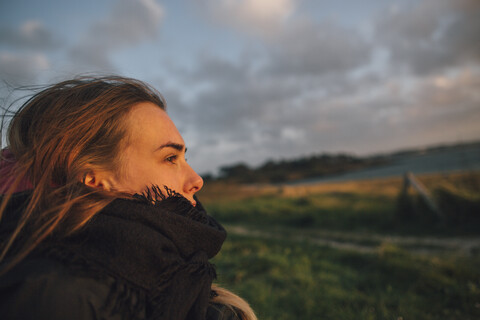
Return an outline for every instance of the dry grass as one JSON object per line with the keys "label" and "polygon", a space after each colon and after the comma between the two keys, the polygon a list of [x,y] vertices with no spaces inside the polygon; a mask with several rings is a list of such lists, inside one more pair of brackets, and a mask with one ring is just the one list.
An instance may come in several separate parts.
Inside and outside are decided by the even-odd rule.
{"label": "dry grass", "polygon": [[[391,178],[382,178],[340,182],[330,182],[295,186],[293,185],[280,185],[254,184],[250,185],[230,184],[219,182],[209,182],[199,194],[200,199],[205,203],[221,200],[237,200],[266,195],[276,195],[284,197],[297,197],[311,194],[336,193],[374,194],[385,196],[395,196],[400,192],[403,182],[403,177],[393,177]],[[428,189],[432,190],[439,187],[467,188],[476,192],[480,193],[480,172],[460,172],[445,174],[428,174],[418,175],[417,177]]]}

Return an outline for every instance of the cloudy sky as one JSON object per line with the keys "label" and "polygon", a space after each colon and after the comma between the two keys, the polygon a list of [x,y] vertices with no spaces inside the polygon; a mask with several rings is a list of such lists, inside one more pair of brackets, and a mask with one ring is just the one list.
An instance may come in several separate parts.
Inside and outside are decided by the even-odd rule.
{"label": "cloudy sky", "polygon": [[168,103],[168,111],[189,146],[189,162],[200,172],[214,171],[220,166],[243,162],[256,166],[269,159],[289,159],[324,152],[345,152],[360,155],[442,143],[465,142],[480,139],[480,0],[202,0],[82,0],[0,0],[0,70],[2,99],[12,87],[56,82],[80,74],[113,73],[145,80],[163,93]]}

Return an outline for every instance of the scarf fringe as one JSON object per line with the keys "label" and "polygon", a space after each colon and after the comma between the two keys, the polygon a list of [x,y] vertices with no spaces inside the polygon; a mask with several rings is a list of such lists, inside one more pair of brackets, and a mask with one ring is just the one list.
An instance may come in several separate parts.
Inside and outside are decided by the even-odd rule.
{"label": "scarf fringe", "polygon": [[157,185],[153,185],[145,189],[146,190],[141,194],[136,194],[132,197],[140,201],[156,207],[166,208],[174,212],[193,220],[204,224],[208,223],[207,215],[202,206],[198,204],[198,209],[191,204],[189,200],[179,193],[166,186],[163,186],[164,191]]}

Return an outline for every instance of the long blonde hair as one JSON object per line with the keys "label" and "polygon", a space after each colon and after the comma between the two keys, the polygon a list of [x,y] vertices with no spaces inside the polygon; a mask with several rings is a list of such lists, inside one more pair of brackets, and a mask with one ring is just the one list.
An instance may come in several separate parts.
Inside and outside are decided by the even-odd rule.
{"label": "long blonde hair", "polygon": [[247,302],[239,296],[228,290],[220,287],[216,285],[212,285],[212,289],[217,293],[217,296],[212,298],[210,302],[218,303],[230,307],[235,314],[242,320],[258,320],[253,310]]}
{"label": "long blonde hair", "polygon": [[[1,244],[0,263],[14,244],[17,249],[4,270],[9,268],[19,262],[44,239],[53,233],[64,235],[73,232],[81,227],[114,199],[114,193],[89,188],[81,181],[94,167],[109,170],[120,170],[119,154],[126,136],[126,127],[123,118],[136,103],[149,101],[165,109],[165,104],[161,95],[142,82],[132,79],[117,77],[103,77],[101,78],[81,78],[65,81],[47,88],[34,95],[15,112],[8,127],[7,140],[9,151],[15,156],[14,181],[4,195],[0,208],[0,219],[3,215],[7,204],[18,185],[26,179],[32,183],[34,188],[18,225],[7,242]],[[27,225],[33,232],[23,239],[22,243],[15,243],[19,235]]]}
{"label": "long blonde hair", "polygon": [[[14,112],[8,128],[7,141],[9,150],[16,159],[12,183],[3,195],[0,210],[0,220],[8,203],[19,184],[26,179],[32,183],[33,191],[16,228],[5,242],[0,244],[0,261],[3,265],[0,272],[4,273],[13,267],[30,253],[39,243],[52,234],[67,235],[79,229],[120,194],[116,192],[89,188],[81,181],[94,169],[101,169],[113,172],[121,172],[121,150],[126,145],[127,134],[125,116],[133,106],[141,102],[150,102],[165,110],[166,104],[161,94],[147,84],[134,79],[115,76],[107,77],[83,77],[58,83],[43,90],[34,95],[22,105],[18,111]],[[215,299],[242,310],[242,319],[256,319],[252,311],[242,299],[226,290],[217,288],[219,295]],[[18,237],[27,226],[33,232],[24,237]],[[2,127],[8,115],[8,108],[3,115]],[[9,254],[9,262],[5,263],[6,254]]]}

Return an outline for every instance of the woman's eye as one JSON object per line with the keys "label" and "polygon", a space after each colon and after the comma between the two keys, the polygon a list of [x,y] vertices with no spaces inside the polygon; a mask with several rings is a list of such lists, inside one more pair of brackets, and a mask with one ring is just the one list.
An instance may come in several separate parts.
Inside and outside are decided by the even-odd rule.
{"label": "woman's eye", "polygon": [[171,163],[175,163],[176,159],[177,161],[177,156],[175,155],[171,156],[170,156],[166,158],[166,162],[167,161]]}

